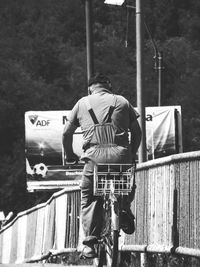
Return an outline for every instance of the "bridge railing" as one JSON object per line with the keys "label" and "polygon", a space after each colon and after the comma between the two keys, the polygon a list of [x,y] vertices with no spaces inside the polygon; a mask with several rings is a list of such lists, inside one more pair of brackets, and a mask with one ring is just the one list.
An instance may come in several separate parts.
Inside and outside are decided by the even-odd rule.
{"label": "bridge railing", "polygon": [[79,217],[80,195],[80,189],[76,187],[76,188],[65,189],[53,195],[46,203],[38,205],[26,211],[19,213],[17,217],[0,231],[0,263],[18,263],[36,261],[48,257],[51,249],[59,251],[66,247],[70,251],[75,251],[78,244],[79,234]]}
{"label": "bridge railing", "polygon": [[135,199],[132,204],[132,209],[136,216],[136,233],[130,236],[125,236],[121,250],[131,250],[155,252],[174,252],[187,255],[196,256],[200,256],[200,152],[189,152],[170,156],[163,158],[150,161],[140,164],[137,169],[136,178],[136,182],[137,186]]}
{"label": "bridge railing", "polygon": [[[122,235],[120,243],[120,249],[143,252],[171,252],[194,256],[200,256],[200,152],[190,152],[171,156],[146,162],[138,165],[136,175],[136,182],[137,186],[135,198],[131,207],[136,219],[136,232],[132,235]],[[14,220],[0,231],[0,263],[15,263],[35,261],[47,257],[52,250],[58,253],[70,251],[75,251],[81,242],[81,230],[79,217],[80,201],[80,188],[65,189],[55,194],[45,203],[19,214]]]}

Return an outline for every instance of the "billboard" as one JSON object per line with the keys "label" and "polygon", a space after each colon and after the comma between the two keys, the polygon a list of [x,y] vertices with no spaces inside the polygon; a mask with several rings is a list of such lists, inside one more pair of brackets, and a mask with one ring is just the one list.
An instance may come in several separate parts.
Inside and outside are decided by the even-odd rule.
{"label": "billboard", "polygon": [[[66,168],[64,165],[64,156],[62,142],[62,135],[65,124],[68,119],[70,114],[70,110],[65,110],[61,111],[29,111],[25,113],[25,143],[27,178],[33,180],[39,177],[42,179],[57,180],[66,179]],[[182,152],[182,140],[181,117],[181,110],[180,106],[167,106],[165,107],[146,107],[146,132],[147,154],[147,159],[152,159]],[[80,128],[77,129],[73,137],[73,148],[75,153],[80,156],[82,152],[82,133]],[[42,174],[33,176],[34,172]],[[42,165],[37,165],[42,163]]]}
{"label": "billboard", "polygon": [[[48,165],[63,165],[63,157],[62,136],[63,130],[66,122],[70,114],[70,111],[29,111],[25,113],[25,142],[26,156],[29,162],[32,166],[38,163],[42,162]],[[80,155],[82,150],[80,144],[82,139],[81,130],[79,127],[74,134],[73,143],[73,148],[76,154]]]}
{"label": "billboard", "polygon": [[162,157],[174,154],[183,152],[182,141],[182,129],[181,110],[181,106],[167,106],[165,107],[147,107],[145,111],[146,113],[146,139],[147,155],[147,159],[153,159]]}

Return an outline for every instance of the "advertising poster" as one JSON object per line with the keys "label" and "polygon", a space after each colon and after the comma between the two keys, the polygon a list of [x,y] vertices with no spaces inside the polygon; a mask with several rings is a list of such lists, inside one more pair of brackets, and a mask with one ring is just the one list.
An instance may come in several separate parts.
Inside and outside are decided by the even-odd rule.
{"label": "advertising poster", "polygon": [[182,133],[181,114],[181,110],[180,106],[169,106],[165,107],[147,107],[145,111],[146,113],[146,139],[147,155],[147,159],[153,159],[162,157],[182,152]]}
{"label": "advertising poster", "polygon": [[[29,111],[25,113],[25,144],[26,160],[27,180],[57,180],[66,179],[64,161],[64,153],[62,143],[62,135],[65,124],[69,117],[71,111]],[[165,107],[146,107],[146,134],[147,156],[148,160],[166,156],[182,152],[182,140],[181,117],[181,110],[180,106],[169,106]],[[73,150],[79,157],[82,152],[82,135],[81,130],[79,127],[74,134],[73,139]]]}

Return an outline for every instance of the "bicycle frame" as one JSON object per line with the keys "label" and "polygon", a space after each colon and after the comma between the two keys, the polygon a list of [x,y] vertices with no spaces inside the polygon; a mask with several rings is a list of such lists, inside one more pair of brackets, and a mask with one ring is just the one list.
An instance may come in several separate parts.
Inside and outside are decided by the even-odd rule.
{"label": "bicycle frame", "polygon": [[[107,226],[106,233],[102,234],[102,239],[104,243],[105,248],[104,249],[107,256],[107,266],[112,267],[118,267],[118,241],[120,229],[120,214],[122,209],[121,204],[121,198],[123,195],[127,195],[131,192],[134,182],[134,176],[135,166],[128,164],[101,164],[99,165],[95,165],[94,170],[94,195],[100,196],[104,196],[104,211],[108,215],[104,217],[109,217],[105,223]],[[102,259],[99,259],[99,263],[94,266],[103,266]],[[103,255],[100,250],[99,256]],[[130,168],[128,171],[125,169],[129,167]],[[102,245],[101,243],[100,249],[102,249]]]}
{"label": "bicycle frame", "polygon": [[113,230],[116,231],[120,230],[120,213],[119,206],[120,204],[115,196],[113,197],[112,195],[111,204],[111,219],[113,227]]}

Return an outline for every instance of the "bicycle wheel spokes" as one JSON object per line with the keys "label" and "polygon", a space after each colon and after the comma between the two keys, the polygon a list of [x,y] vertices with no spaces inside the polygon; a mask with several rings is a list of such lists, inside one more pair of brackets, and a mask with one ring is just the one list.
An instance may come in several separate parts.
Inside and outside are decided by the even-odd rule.
{"label": "bicycle wheel spokes", "polygon": [[105,248],[104,244],[100,243],[97,246],[97,259],[96,257],[93,261],[93,266],[96,267],[102,267],[106,266],[106,257]]}
{"label": "bicycle wheel spokes", "polygon": [[111,231],[110,234],[105,237],[105,248],[107,264],[108,267],[117,267],[118,265],[118,247],[119,231],[115,230],[113,231]]}
{"label": "bicycle wheel spokes", "polygon": [[118,202],[116,198],[110,195],[107,207],[105,210],[104,219],[105,225],[104,230],[104,241],[107,264],[107,267],[117,267],[118,265],[118,249],[119,229],[119,207]]}

